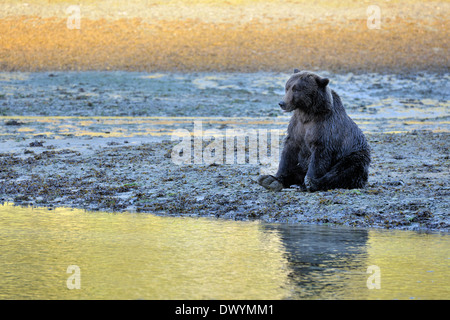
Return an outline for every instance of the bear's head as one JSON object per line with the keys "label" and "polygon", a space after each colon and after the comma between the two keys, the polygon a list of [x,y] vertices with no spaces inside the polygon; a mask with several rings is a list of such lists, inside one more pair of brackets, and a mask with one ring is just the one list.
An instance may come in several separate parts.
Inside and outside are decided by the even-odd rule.
{"label": "bear's head", "polygon": [[316,74],[308,71],[301,71],[297,69],[294,69],[294,73],[287,82],[285,88],[285,95],[283,100],[279,104],[282,109],[287,112],[293,111],[297,109],[301,110],[303,112],[312,114],[325,112],[331,109],[332,101],[331,91],[328,87],[329,79],[323,78]]}

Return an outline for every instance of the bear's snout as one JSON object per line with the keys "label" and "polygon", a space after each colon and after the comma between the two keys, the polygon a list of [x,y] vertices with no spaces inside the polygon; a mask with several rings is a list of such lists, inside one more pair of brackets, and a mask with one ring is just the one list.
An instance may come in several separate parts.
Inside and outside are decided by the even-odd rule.
{"label": "bear's snout", "polygon": [[284,101],[280,101],[279,104],[280,107],[284,110],[286,106],[286,103]]}

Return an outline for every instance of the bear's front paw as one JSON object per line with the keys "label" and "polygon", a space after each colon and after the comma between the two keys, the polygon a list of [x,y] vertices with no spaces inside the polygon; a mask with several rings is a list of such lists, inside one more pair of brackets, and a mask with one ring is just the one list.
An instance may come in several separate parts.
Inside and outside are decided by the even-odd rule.
{"label": "bear's front paw", "polygon": [[259,184],[269,190],[277,192],[282,190],[284,188],[283,187],[282,183],[278,181],[276,177],[269,175],[263,175],[258,178],[258,184]]}
{"label": "bear's front paw", "polygon": [[310,192],[315,191],[315,187],[312,180],[309,176],[306,175],[304,179],[304,183],[308,192],[309,190]]}

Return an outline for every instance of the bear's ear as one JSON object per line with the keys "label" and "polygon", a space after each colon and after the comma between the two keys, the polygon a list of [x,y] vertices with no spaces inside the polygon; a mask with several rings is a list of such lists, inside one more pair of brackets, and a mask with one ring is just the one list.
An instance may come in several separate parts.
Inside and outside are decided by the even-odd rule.
{"label": "bear's ear", "polygon": [[294,73],[299,73],[301,71],[298,69],[294,69]]}
{"label": "bear's ear", "polygon": [[317,77],[316,80],[317,85],[321,88],[325,88],[328,84],[330,79],[326,78]]}

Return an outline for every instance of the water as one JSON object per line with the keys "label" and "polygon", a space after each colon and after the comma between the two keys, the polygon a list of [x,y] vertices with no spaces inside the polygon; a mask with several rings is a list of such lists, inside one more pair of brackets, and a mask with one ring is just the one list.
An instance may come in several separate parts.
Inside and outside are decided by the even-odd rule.
{"label": "water", "polygon": [[[0,207],[0,299],[448,299],[450,295],[449,264],[450,254],[450,239],[448,234],[434,234],[371,229],[367,230],[321,226],[267,224],[259,222],[228,221],[204,218],[161,217],[147,214],[87,212],[82,210],[59,208],[54,209],[17,207],[7,204]],[[379,269],[379,278],[372,281],[368,278],[374,274],[366,272],[371,265]],[[379,285],[380,289],[368,289],[368,283]],[[68,284],[79,285],[79,289],[68,289]],[[69,268],[74,265],[79,268],[80,274]]]}
{"label": "water", "polygon": [[[155,73],[133,72],[66,72],[44,73],[4,73],[0,74],[0,120],[17,119],[24,123],[18,128],[14,126],[0,126],[0,138],[9,139],[20,137],[46,136],[58,138],[68,136],[112,136],[116,137],[151,136],[168,136],[175,130],[181,128],[190,130],[194,120],[201,120],[210,128],[257,128],[266,127],[285,131],[290,115],[282,112],[278,105],[284,94],[284,84],[291,74],[266,72],[250,73]],[[416,130],[450,131],[450,75],[425,73],[389,75],[377,74],[332,74],[328,72],[318,72],[323,76],[331,78],[330,87],[340,95],[347,111],[365,133],[406,132]]]}

